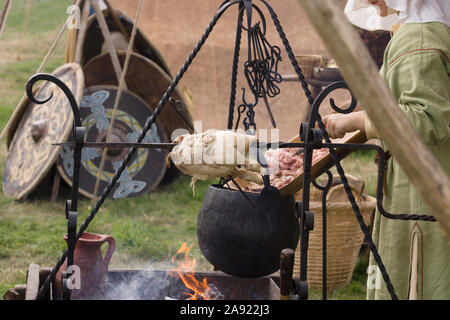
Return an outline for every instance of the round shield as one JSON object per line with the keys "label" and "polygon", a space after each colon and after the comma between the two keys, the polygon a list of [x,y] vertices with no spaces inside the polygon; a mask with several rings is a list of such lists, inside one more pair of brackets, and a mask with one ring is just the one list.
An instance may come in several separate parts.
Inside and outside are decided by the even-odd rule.
{"label": "round shield", "polygon": [[[26,94],[25,94],[16,107],[10,119],[8,124],[9,124],[6,128],[6,135],[5,133],[6,141],[6,146],[9,151],[11,143],[20,121],[22,118],[30,102]],[[41,87],[41,83],[39,83],[34,85],[33,91],[33,95],[36,96],[36,94]]]}
{"label": "round shield", "polygon": [[[170,77],[154,62],[141,55],[133,53],[130,58],[127,74],[125,78],[128,90],[136,94],[144,100],[151,108],[155,108],[171,83]],[[174,131],[178,129],[183,129],[193,133],[192,117],[189,111],[190,105],[183,92],[181,92],[176,88],[171,97],[176,101],[182,101],[181,105],[177,104],[175,107],[168,101],[157,118],[165,128],[170,137]],[[103,54],[92,59],[84,68],[85,79],[86,87],[97,85],[117,85],[117,81],[109,54]],[[119,59],[122,65],[125,62],[126,53],[119,53]]]}
{"label": "round shield", "polygon": [[[73,126],[73,113],[68,99],[63,92],[51,82],[44,82],[36,92],[35,97],[39,100],[43,100],[53,93],[53,97],[46,104],[36,104],[29,101],[15,130],[15,133],[11,140],[5,166],[3,178],[3,187],[5,194],[20,200],[30,194],[34,189],[45,177],[57,159],[60,147],[51,144],[66,141],[70,134]],[[65,83],[72,92],[77,102],[81,101],[84,85],[84,76],[81,68],[78,64],[70,63],[62,66],[54,71],[53,75]]]}
{"label": "round shield", "polygon": [[[81,37],[83,48],[81,62],[83,66],[93,58],[102,53],[102,47],[104,40],[102,33],[94,14],[92,15],[87,22],[86,32]],[[137,51],[144,56],[153,61],[165,71],[169,76],[171,73],[169,67],[159,51],[138,27],[134,44]],[[131,34],[134,23],[130,18],[126,16],[123,12],[116,10],[116,14],[130,36]],[[114,21],[113,17],[105,10],[105,19],[110,32],[120,32],[119,28]]]}
{"label": "round shield", "polygon": [[[149,193],[160,183],[167,169],[166,158],[169,151],[162,149],[146,149],[140,148],[134,155],[109,195],[110,198],[117,199]],[[114,86],[95,86],[85,89],[80,106],[80,112],[85,130],[85,142],[107,142],[107,137],[112,118],[114,105],[118,89]],[[94,198],[102,192],[113,177],[128,153],[129,148],[108,148],[102,170],[101,165],[104,148],[82,148],[82,160],[80,169],[79,192],[87,197]],[[110,132],[108,142],[136,142],[147,119],[153,111],[145,102],[136,95],[124,90],[121,95],[119,104],[114,117],[113,127]],[[57,164],[57,168],[63,178],[68,184],[72,186],[73,167],[74,163],[72,147],[63,146]],[[168,142],[168,137],[163,127],[157,119],[142,142],[153,143]],[[94,196],[96,181],[100,177],[97,193]]]}

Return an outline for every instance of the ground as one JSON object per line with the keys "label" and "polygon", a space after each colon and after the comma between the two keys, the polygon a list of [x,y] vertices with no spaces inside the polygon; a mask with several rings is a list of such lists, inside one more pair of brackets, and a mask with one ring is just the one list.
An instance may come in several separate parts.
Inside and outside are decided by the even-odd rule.
{"label": "ground", "polygon": [[[192,256],[196,258],[199,270],[210,270],[211,266],[200,253],[196,238],[196,218],[207,187],[212,181],[197,182],[195,195],[189,187],[190,177],[183,177],[163,183],[151,195],[117,201],[107,201],[89,227],[87,231],[114,235],[118,244],[111,262],[111,268],[132,267],[172,268],[170,260],[184,241],[193,245]],[[17,201],[0,194],[0,298],[7,289],[24,282],[28,265],[33,262],[49,268],[54,265],[65,248],[63,237],[66,230],[66,222],[64,218],[64,201],[70,197],[70,189],[64,185],[55,204],[50,201],[49,186],[43,185],[27,201]],[[2,129],[23,94],[27,79],[34,74],[66,17],[66,9],[70,1],[52,0],[35,1],[30,12],[28,23],[24,24],[27,14],[25,0],[15,0],[4,32],[0,40],[0,125]],[[151,1],[173,20],[166,24],[161,15],[142,19],[142,28],[151,38],[154,26],[163,25],[158,32],[167,31],[167,43],[155,41],[174,73],[178,69],[217,6],[205,1],[195,0],[185,7],[184,2],[176,1],[184,6],[173,6],[194,18],[188,25],[194,27],[190,39],[177,50],[170,49],[170,43],[177,44],[170,35],[187,29],[174,23],[181,15],[173,8],[169,13],[165,6],[174,1]],[[194,104],[194,119],[212,119],[223,124],[228,88],[217,93],[202,86],[195,89],[195,84],[204,76],[203,83],[209,79],[199,65],[213,55],[207,53],[199,56],[183,85],[191,88]],[[274,105],[277,122],[286,129],[285,138],[292,137],[297,131],[300,114],[295,110],[303,108],[304,101],[298,87],[292,86],[291,92],[298,95],[300,100],[283,98],[283,111]],[[369,194],[374,194],[376,174],[372,154],[358,153],[345,160],[344,165],[348,172],[365,180]],[[329,293],[330,299],[365,299],[366,261],[364,257],[357,265],[352,282],[347,286]],[[304,28],[286,28],[287,35],[303,34],[292,40],[297,51],[317,53],[324,52],[317,37],[311,36],[312,28],[305,23]],[[208,49],[221,58],[228,51],[226,64],[219,61],[206,66],[213,73],[230,69],[229,43],[216,40],[221,46]],[[66,34],[46,65],[44,72],[51,72],[64,61]],[[80,214],[79,221],[83,221],[93,206],[92,200],[82,198],[79,207]],[[135,1],[120,1],[121,6],[134,19]],[[7,153],[4,139],[0,143],[0,172],[2,172]],[[286,9],[280,13],[280,20],[295,26],[295,17],[291,17]],[[215,85],[225,82],[228,87],[227,75],[216,76]],[[312,299],[321,299],[321,290],[311,290]],[[200,107],[194,102],[206,99],[205,105],[212,105],[212,111],[206,107]],[[298,21],[304,22],[305,18],[301,13]],[[188,37],[190,32],[184,32],[183,37]],[[0,0],[0,9],[6,1]],[[195,7],[195,3],[208,5]],[[153,14],[150,9],[144,14]],[[192,25],[194,21],[198,22],[197,26]],[[111,1],[116,5],[119,1]]]}

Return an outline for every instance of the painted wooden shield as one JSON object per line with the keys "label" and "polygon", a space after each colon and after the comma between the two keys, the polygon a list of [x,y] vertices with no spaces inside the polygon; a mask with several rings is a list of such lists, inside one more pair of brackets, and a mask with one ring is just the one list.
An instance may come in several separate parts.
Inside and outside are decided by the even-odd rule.
{"label": "painted wooden shield", "polygon": [[[83,45],[83,49],[82,53],[81,62],[83,66],[96,56],[102,54],[101,50],[104,42],[104,39],[97,21],[94,14],[88,20],[86,31],[82,36],[81,40]],[[172,74],[166,62],[158,50],[138,27],[134,44],[137,51],[139,53],[153,61],[165,71],[168,75]],[[123,12],[117,10],[115,12],[130,36],[131,34],[134,23],[130,18],[126,16]],[[106,22],[111,33],[115,31],[120,32],[120,31],[113,19],[105,9],[104,13]]]}
{"label": "painted wooden shield", "polygon": [[[125,78],[128,90],[138,95],[154,110],[171,83],[170,77],[154,62],[139,54],[133,53],[130,59],[127,74]],[[173,132],[178,129],[184,129],[192,133],[192,129],[193,125],[190,110],[191,107],[189,99],[185,98],[185,94],[176,88],[171,97],[175,100],[183,101],[183,107],[178,106],[179,110],[178,113],[168,102],[164,107],[158,118],[160,122],[164,127],[171,138]],[[109,54],[105,53],[92,59],[84,68],[85,79],[86,87],[105,84],[112,85],[117,85],[117,81]],[[126,55],[125,53],[119,53],[119,60],[123,66]]]}
{"label": "painted wooden shield", "polygon": [[[3,178],[3,187],[5,194],[20,200],[26,198],[45,177],[54,164],[60,151],[60,147],[51,144],[66,141],[70,134],[73,126],[73,115],[69,101],[62,91],[51,82],[44,82],[34,95],[39,101],[49,97],[53,91],[53,97],[47,103],[39,105],[29,101],[23,108],[23,114],[18,124],[10,143],[8,156],[6,160]],[[84,76],[80,65],[72,63],[61,66],[52,74],[65,83],[70,88],[78,103],[82,100],[84,85]]]}
{"label": "painted wooden shield", "polygon": [[[7,130],[5,135],[6,139],[6,146],[9,151],[13,139],[20,121],[22,118],[30,102],[29,98],[25,94],[16,107],[9,121],[9,126],[5,129]],[[33,93],[36,97],[36,94],[41,87],[41,83],[39,83],[34,85]]]}
{"label": "painted wooden shield", "polygon": [[[160,183],[167,169],[166,158],[169,151],[160,149],[138,149],[109,195],[110,198],[117,199],[149,193]],[[111,122],[113,110],[118,88],[114,86],[93,86],[85,89],[83,98],[80,104],[80,112],[86,132],[84,141],[97,142],[106,142],[107,133]],[[96,197],[104,190],[127,155],[129,149],[109,149],[105,158],[103,170],[101,170],[101,160],[104,150],[100,148],[82,148],[82,161],[80,172],[79,192],[87,197],[95,198],[94,191],[97,179],[100,173],[100,182]],[[114,119],[114,124],[108,142],[136,142],[146,120],[153,111],[141,98],[131,92],[123,91],[120,100]],[[63,178],[68,184],[72,186],[73,164],[73,148],[64,146],[57,161],[57,168]],[[157,120],[146,135],[144,142],[155,143],[169,142],[165,129]]]}

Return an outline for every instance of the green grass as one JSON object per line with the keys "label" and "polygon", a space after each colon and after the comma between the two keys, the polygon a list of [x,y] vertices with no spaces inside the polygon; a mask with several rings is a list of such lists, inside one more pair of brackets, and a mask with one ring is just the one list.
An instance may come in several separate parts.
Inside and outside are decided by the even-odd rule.
{"label": "green grass", "polygon": [[[209,182],[197,182],[196,193],[194,197],[189,187],[190,178],[181,176],[176,182],[164,185],[148,196],[113,201],[108,199],[89,226],[87,231],[97,233],[112,235],[116,240],[117,246],[111,262],[110,268],[122,268],[126,267],[145,268],[169,261],[184,241],[193,245],[192,256],[197,259],[200,269],[207,270],[212,268],[202,256],[196,242],[196,218]],[[64,199],[62,195],[55,204],[49,201],[48,196],[34,195],[28,200],[22,202],[11,200],[1,194],[0,201],[0,294],[16,284],[25,282],[25,275],[28,264],[33,263],[50,267],[54,265],[66,247],[63,237],[66,231],[66,221],[64,217]],[[79,226],[91,211],[92,201],[82,197],[79,206]],[[61,191],[69,198],[68,187]]]}
{"label": "green grass", "polygon": [[[26,0],[15,0],[12,4],[4,30],[0,40],[1,47],[0,54],[0,128],[3,129],[10,115],[23,95],[27,80],[35,73],[47,53],[61,26],[67,18],[66,7],[71,4],[71,0],[65,1],[47,0],[33,1],[28,20],[26,24]],[[63,36],[42,72],[51,72],[63,62],[67,37]],[[5,1],[0,0],[0,8],[3,9]]]}
{"label": "green grass", "polygon": [[[72,0],[61,0],[57,1],[53,0],[40,0],[38,1],[33,1],[29,16],[27,25],[25,27],[28,34],[38,35],[42,32],[55,30],[67,17],[66,10],[68,6],[72,4]],[[27,0],[14,0],[10,11],[5,29],[5,34],[10,33],[21,33],[24,29],[24,22],[26,21],[27,13]],[[3,7],[5,0],[0,1],[0,6]]]}
{"label": "green grass", "polygon": [[[107,200],[86,231],[111,235],[116,239],[117,247],[111,262],[110,268],[146,268],[151,266],[164,268],[183,242],[193,245],[191,252],[198,262],[200,270],[210,270],[211,266],[202,255],[198,247],[196,236],[196,219],[207,187],[212,181],[197,182],[195,196],[189,186],[190,178],[183,176],[169,183],[160,185],[156,191],[147,196],[113,201]],[[29,264],[34,263],[47,267],[53,267],[66,247],[63,236],[66,232],[66,221],[64,215],[64,201],[70,198],[70,189],[63,185],[58,200],[54,203],[50,201],[49,186],[39,186],[40,192],[34,194],[26,201],[15,201],[0,193],[0,299],[4,292],[16,284],[25,283],[26,272]],[[67,17],[66,10],[71,1],[53,0],[35,0],[25,34],[23,23],[25,16],[25,0],[15,0],[3,34],[0,40],[1,47],[0,54],[0,128],[3,128],[24,92],[26,82],[35,72],[57,34],[61,25]],[[347,172],[366,180],[368,193],[373,195],[376,176],[372,153],[360,152],[351,155],[342,162]],[[328,293],[330,299],[364,299],[367,261],[363,259],[357,264],[351,284]],[[45,72],[51,72],[64,61],[65,45],[66,37],[64,37],[44,69]],[[79,224],[85,220],[93,205],[93,201],[83,198],[79,202]],[[0,142],[0,172],[3,172],[6,155],[5,142]],[[310,295],[312,299],[321,299],[321,290],[312,289]],[[5,0],[0,0],[0,7],[3,7]]]}

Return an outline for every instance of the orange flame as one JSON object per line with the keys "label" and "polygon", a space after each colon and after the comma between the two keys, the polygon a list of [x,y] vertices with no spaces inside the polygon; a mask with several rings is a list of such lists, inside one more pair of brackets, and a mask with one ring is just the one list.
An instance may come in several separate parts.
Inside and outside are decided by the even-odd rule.
{"label": "orange flame", "polygon": [[178,267],[174,270],[178,275],[184,284],[186,288],[191,290],[194,293],[186,292],[184,294],[188,295],[188,300],[207,300],[211,298],[210,293],[211,289],[206,278],[203,278],[200,282],[195,278],[196,260],[195,258],[190,259],[189,254],[193,245],[189,246],[185,243],[183,243],[180,248],[172,258],[172,262],[175,262],[175,257],[179,255],[184,254],[184,259],[180,260]]}

